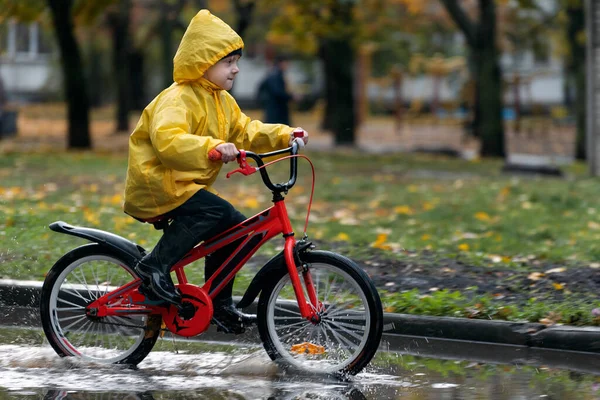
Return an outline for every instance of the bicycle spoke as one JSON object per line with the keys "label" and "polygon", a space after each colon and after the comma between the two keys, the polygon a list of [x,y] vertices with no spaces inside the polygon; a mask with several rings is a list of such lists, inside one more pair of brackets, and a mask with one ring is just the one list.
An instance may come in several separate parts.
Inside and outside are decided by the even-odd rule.
{"label": "bicycle spoke", "polygon": [[73,289],[67,288],[62,288],[61,291],[63,291],[68,294],[70,294],[83,300],[86,304],[90,302],[90,299],[88,298],[83,297],[74,287]]}
{"label": "bicycle spoke", "polygon": [[350,340],[346,338],[334,329],[333,329],[329,326],[327,326],[331,332],[333,336],[337,339],[338,339],[338,343],[343,342],[350,348],[355,348],[356,346],[356,344],[351,342]]}
{"label": "bicycle spoke", "polygon": [[[73,252],[81,254],[63,268],[58,276],[54,277],[54,283],[46,300],[49,305],[46,319],[50,319],[50,323],[45,326],[57,333],[56,337],[64,338],[54,343],[67,355],[74,355],[104,363],[127,362],[130,358],[137,363],[149,352],[152,346],[140,347],[144,342],[150,340],[153,344],[160,332],[152,330],[152,336],[147,337],[146,323],[150,320],[142,315],[112,316],[89,318],[85,312],[86,306],[115,289],[131,281],[133,276],[128,267],[117,259],[107,255],[95,254],[94,248],[78,248]],[[110,307],[123,306],[127,300],[120,298],[106,305]]]}
{"label": "bicycle spoke", "polygon": [[301,321],[297,322],[285,325],[278,325],[278,328],[276,329],[281,330],[286,329],[300,325],[303,325],[307,323],[307,321]]}
{"label": "bicycle spoke", "polygon": [[[340,329],[335,331],[342,332],[354,338],[360,342],[362,339],[362,337],[358,335],[358,334],[351,330],[345,329]],[[325,325],[329,327],[333,330],[334,329],[330,327],[334,327],[345,328],[341,325],[335,322],[329,321],[325,321]]]}

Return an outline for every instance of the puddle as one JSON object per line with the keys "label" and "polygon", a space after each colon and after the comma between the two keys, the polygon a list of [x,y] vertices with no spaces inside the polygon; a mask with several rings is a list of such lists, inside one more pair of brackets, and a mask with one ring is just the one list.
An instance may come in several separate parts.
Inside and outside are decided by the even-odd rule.
{"label": "puddle", "polygon": [[[281,370],[267,356],[263,348],[251,345],[237,346],[221,343],[182,341],[175,343],[163,338],[144,361],[135,369],[120,366],[96,364],[73,358],[59,358],[47,343],[39,342],[40,332],[31,330],[17,334],[0,345],[0,399],[237,399],[241,400],[260,399],[272,400],[285,399],[348,399],[352,400],[405,398],[424,399],[532,399],[536,398],[577,399],[600,398],[600,375],[538,365],[532,366],[501,363],[435,359],[430,353],[428,357],[381,351],[366,370],[346,382],[314,375],[307,376]],[[2,334],[1,340],[10,337]]]}

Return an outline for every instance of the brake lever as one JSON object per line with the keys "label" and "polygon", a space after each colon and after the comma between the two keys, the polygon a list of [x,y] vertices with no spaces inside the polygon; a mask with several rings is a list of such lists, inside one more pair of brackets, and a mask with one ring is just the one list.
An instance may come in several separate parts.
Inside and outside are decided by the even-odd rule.
{"label": "brake lever", "polygon": [[230,176],[238,172],[246,176],[250,175],[258,171],[258,167],[252,167],[247,161],[246,156],[246,152],[243,150],[239,150],[238,161],[240,168],[227,173],[226,178],[230,178]]}

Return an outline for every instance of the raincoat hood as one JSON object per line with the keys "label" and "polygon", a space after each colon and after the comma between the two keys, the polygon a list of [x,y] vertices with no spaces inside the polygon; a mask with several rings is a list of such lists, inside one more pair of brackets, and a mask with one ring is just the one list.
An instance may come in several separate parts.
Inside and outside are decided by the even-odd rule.
{"label": "raincoat hood", "polygon": [[227,24],[207,10],[201,10],[192,19],[184,35],[174,58],[174,67],[173,78],[176,83],[199,80],[204,74],[208,68],[233,51],[243,48],[244,44],[240,36]]}

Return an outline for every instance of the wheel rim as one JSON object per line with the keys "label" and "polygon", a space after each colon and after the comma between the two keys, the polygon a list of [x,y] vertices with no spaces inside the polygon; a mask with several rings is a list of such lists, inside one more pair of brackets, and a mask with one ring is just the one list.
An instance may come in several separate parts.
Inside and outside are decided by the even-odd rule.
{"label": "wheel rim", "polygon": [[51,291],[49,309],[51,321],[51,329],[66,353],[96,362],[107,363],[118,363],[125,359],[135,351],[144,339],[147,315],[130,315],[126,317],[107,317],[92,319],[86,316],[85,306],[110,291],[134,279],[131,269],[117,259],[102,255],[93,255],[76,260],[61,273]]}
{"label": "wheel rim", "polygon": [[[321,322],[315,325],[301,317],[290,279],[287,275],[278,282],[270,297],[267,314],[267,328],[274,346],[285,362],[300,369],[316,372],[333,373],[343,371],[356,359],[367,344],[371,325],[371,315],[365,295],[356,281],[344,271],[334,266],[314,263],[310,269],[318,300],[324,305],[324,310],[321,314]],[[308,298],[304,287],[305,298]]]}

